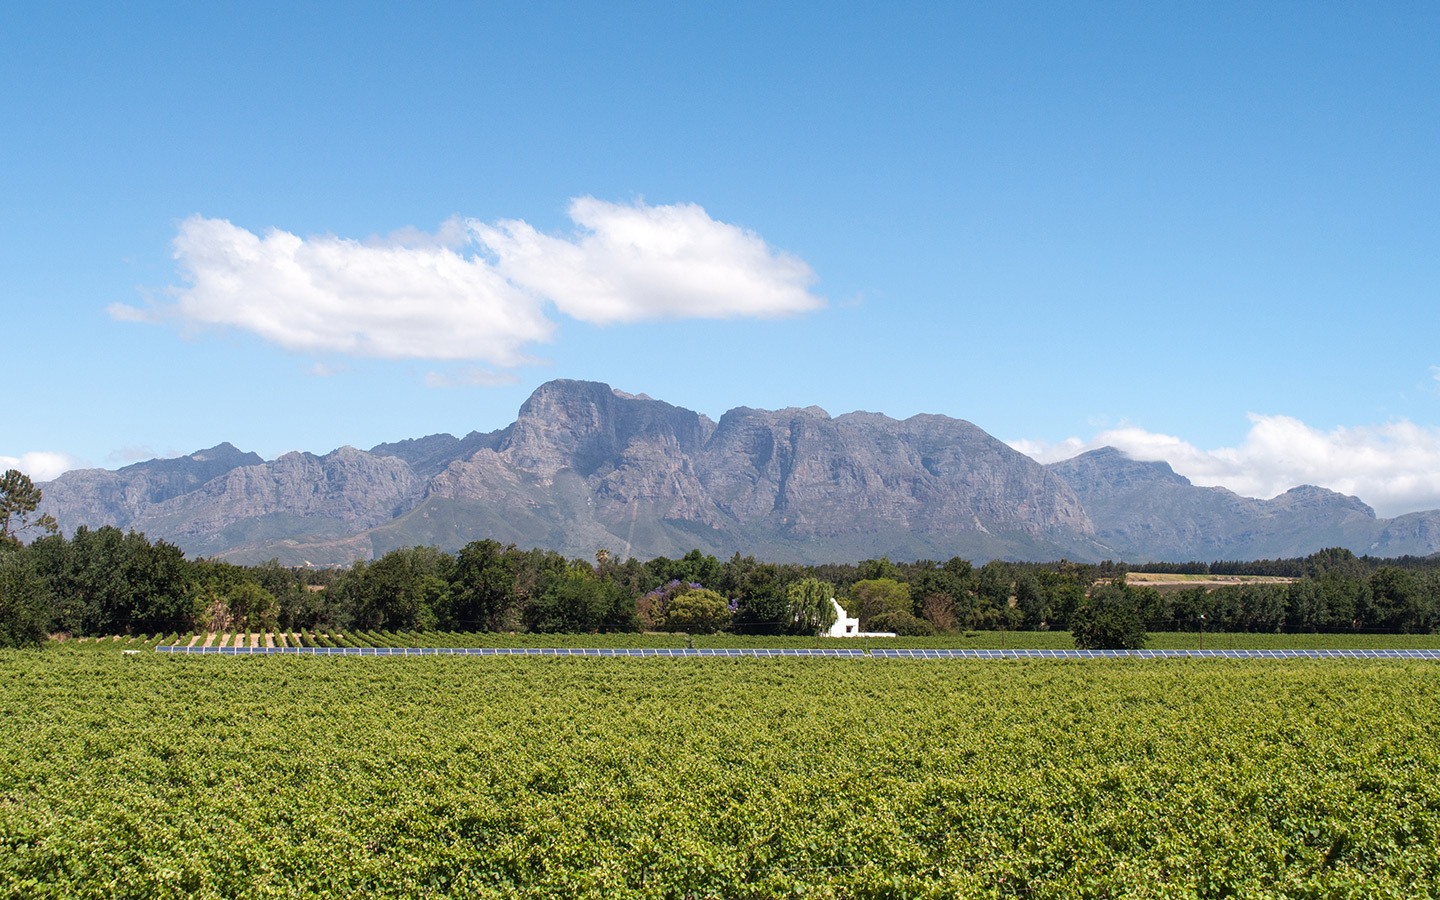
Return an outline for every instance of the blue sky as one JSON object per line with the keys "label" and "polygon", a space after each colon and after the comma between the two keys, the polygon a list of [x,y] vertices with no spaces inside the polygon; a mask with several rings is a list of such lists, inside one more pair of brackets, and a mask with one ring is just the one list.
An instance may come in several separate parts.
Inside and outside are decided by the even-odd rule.
{"label": "blue sky", "polygon": [[505,426],[534,387],[557,376],[598,380],[719,417],[727,408],[800,406],[963,417],[1045,461],[1107,442],[1256,497],[1305,481],[1359,495],[1385,515],[1440,505],[1440,53],[1440,6],[1428,3],[518,4],[17,4],[0,9],[0,272],[10,384],[0,460],[46,478],[69,466],[109,466],[231,442],[266,456]]}

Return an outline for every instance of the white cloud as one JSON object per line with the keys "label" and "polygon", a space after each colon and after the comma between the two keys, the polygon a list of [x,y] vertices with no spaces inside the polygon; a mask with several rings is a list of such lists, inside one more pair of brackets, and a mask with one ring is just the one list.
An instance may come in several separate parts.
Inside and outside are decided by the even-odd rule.
{"label": "white cloud", "polygon": [[824,302],[807,291],[816,276],[801,259],[774,251],[756,234],[710,218],[698,205],[623,205],[583,197],[572,202],[569,213],[582,232],[570,238],[544,235],[522,221],[505,221],[493,226],[453,218],[431,234],[409,228],[363,242],[329,235],[304,238],[275,228],[258,235],[224,220],[193,216],[180,224],[173,252],[186,285],[168,291],[173,301],[143,308],[116,303],[108,309],[120,321],[177,321],[186,327],[235,327],[294,351],[388,358],[480,361],[503,369],[534,362],[525,348],[550,339],[556,326],[545,310],[547,300],[562,314],[593,323],[631,322],[649,319],[789,315],[819,308]]}
{"label": "white cloud", "polygon": [[498,269],[515,283],[546,297],[563,313],[588,322],[601,324],[668,318],[772,317],[818,310],[825,302],[808,291],[816,276],[807,264],[795,256],[774,252],[758,234],[712,219],[698,204],[652,206],[616,204],[585,197],[572,200],[568,214],[583,232],[573,239],[547,236],[521,221],[503,221],[494,226],[472,223],[478,237],[496,256]]}
{"label": "white cloud", "polygon": [[1009,446],[1039,462],[1046,464],[1069,459],[1094,447],[1079,438],[1071,437],[1058,442],[1049,442],[1020,439],[1008,441]]}
{"label": "white cloud", "polygon": [[12,469],[16,469],[26,474],[35,482],[42,482],[52,480],[67,471],[81,467],[80,461],[66,454],[46,451],[23,453],[19,457],[0,455],[0,471]]}
{"label": "white cloud", "polygon": [[1360,498],[1385,517],[1440,507],[1440,428],[1426,427],[1402,420],[1376,426],[1339,427],[1329,431],[1318,430],[1293,417],[1250,414],[1251,429],[1239,447],[1204,450],[1179,438],[1128,426],[1103,431],[1088,441],[1074,438],[1051,444],[1027,441],[1012,442],[1012,446],[1042,462],[1058,461],[1098,447],[1113,446],[1140,460],[1163,460],[1199,486],[1222,486],[1245,496],[1270,498],[1300,484],[1313,484]]}
{"label": "white cloud", "polygon": [[122,305],[111,306],[112,317],[128,320],[175,315],[188,324],[241,327],[287,349],[391,358],[484,359],[500,365],[516,365],[526,361],[521,346],[550,338],[553,328],[534,301],[502,279],[485,260],[462,254],[438,241],[429,245],[413,240],[367,244],[332,236],[304,238],[274,228],[260,237],[227,221],[194,217],[183,221],[174,242],[175,258],[189,286],[173,290],[176,306],[147,313]]}

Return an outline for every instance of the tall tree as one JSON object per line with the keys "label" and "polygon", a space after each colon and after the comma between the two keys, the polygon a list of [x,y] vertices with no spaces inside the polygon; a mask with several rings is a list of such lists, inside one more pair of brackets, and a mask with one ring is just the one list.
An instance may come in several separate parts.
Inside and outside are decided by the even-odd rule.
{"label": "tall tree", "polygon": [[619,585],[600,579],[588,563],[576,560],[566,571],[548,577],[539,595],[533,598],[524,610],[525,623],[532,632],[551,632],[631,631],[636,627],[634,601]]}
{"label": "tall tree", "polygon": [[499,631],[513,629],[516,608],[517,554],[513,545],[505,547],[492,539],[470,542],[458,552],[450,584],[450,603],[441,618],[441,624],[449,628],[465,631]]}
{"label": "tall tree", "polygon": [[798,633],[819,635],[835,623],[837,616],[832,601],[835,591],[833,584],[813,578],[805,578],[790,585],[787,593],[790,607],[790,614]]}
{"label": "tall tree", "polygon": [[888,577],[880,577],[858,581],[851,586],[847,606],[847,613],[859,619],[862,628],[868,628],[871,618],[885,614],[902,613],[907,616],[913,616],[913,607],[910,586]]}
{"label": "tall tree", "polygon": [[47,514],[40,516],[32,521],[30,517],[38,507],[42,497],[42,492],[27,475],[15,469],[8,469],[0,478],[0,543],[19,543],[21,533],[35,528],[46,534],[54,534],[59,529],[53,517]]}
{"label": "tall tree", "polygon": [[0,546],[0,648],[37,646],[43,646],[45,638],[48,599],[44,580],[38,574],[28,553]]}

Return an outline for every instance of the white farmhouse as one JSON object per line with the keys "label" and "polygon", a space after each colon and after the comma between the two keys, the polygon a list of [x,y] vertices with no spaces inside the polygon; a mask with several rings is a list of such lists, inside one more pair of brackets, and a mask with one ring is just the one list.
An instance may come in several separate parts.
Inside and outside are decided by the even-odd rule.
{"label": "white farmhouse", "polygon": [[857,637],[896,637],[894,632],[861,632],[859,618],[849,617],[845,609],[839,605],[837,600],[832,597],[830,601],[836,613],[836,620],[829,630],[828,636],[836,638]]}

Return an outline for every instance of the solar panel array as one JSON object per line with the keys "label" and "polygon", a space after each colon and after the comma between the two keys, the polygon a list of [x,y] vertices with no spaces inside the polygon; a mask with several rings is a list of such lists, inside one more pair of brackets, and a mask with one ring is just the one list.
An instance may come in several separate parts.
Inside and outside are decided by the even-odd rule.
{"label": "solar panel array", "polygon": [[156,652],[176,654],[267,655],[423,656],[430,655],[502,656],[667,657],[829,657],[907,659],[970,659],[974,660],[1035,659],[1196,658],[1217,659],[1272,659],[1315,658],[1440,660],[1440,649],[1349,649],[1107,650],[1052,649],[900,649],[770,648],[538,648],[318,647],[221,647],[157,646]]}
{"label": "solar panel array", "polygon": [[887,658],[927,659],[1077,659],[1152,658],[1263,659],[1317,658],[1406,659],[1440,660],[1440,650],[1432,649],[1231,649],[1209,650],[1180,649],[1122,650],[1039,649],[877,649],[869,652],[871,656]]}
{"label": "solar panel array", "polygon": [[156,651],[177,654],[268,655],[348,655],[371,656],[450,655],[488,656],[521,655],[525,656],[658,657],[864,657],[863,649],[803,648],[543,648],[536,647],[502,648],[359,647],[213,647],[157,646]]}

